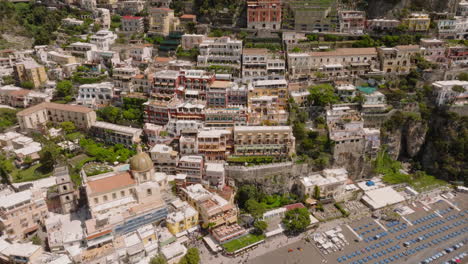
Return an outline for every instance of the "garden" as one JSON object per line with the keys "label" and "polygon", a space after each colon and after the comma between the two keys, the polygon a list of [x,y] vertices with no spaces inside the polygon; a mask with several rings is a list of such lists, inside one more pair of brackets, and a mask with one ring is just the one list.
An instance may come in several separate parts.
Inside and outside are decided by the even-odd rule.
{"label": "garden", "polygon": [[249,234],[247,235],[234,240],[232,240],[224,244],[222,244],[222,246],[227,252],[231,253],[248,246],[263,240],[265,239],[265,235],[261,235]]}

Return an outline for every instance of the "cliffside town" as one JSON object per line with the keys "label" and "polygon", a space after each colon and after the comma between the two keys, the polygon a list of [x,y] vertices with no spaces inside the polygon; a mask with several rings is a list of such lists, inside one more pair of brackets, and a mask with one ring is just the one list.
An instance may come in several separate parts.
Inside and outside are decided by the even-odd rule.
{"label": "cliffside town", "polygon": [[[284,263],[310,263],[310,259],[331,263],[415,263],[462,263],[468,228],[466,216],[468,113],[468,1],[439,1],[321,0],[147,0],[87,0],[1,1],[0,6],[0,249],[0,263],[30,263],[34,264],[103,263]],[[436,217],[444,218],[423,227],[417,226]],[[427,239],[444,231],[446,237]],[[440,255],[425,248],[440,250]],[[383,253],[372,251],[381,246]]]}

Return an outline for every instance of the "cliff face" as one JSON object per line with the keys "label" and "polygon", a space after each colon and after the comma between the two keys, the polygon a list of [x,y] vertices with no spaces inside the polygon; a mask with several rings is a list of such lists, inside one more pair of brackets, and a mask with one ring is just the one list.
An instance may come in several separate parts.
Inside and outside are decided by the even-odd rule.
{"label": "cliff face", "polygon": [[414,158],[420,152],[422,147],[425,142],[428,129],[428,126],[426,122],[421,120],[405,119],[399,126],[394,128],[390,130],[386,130],[382,131],[382,144],[387,145],[387,150],[389,155],[394,159],[403,158],[401,157],[410,158]]}
{"label": "cliff face", "polygon": [[440,112],[432,115],[430,126],[425,142],[420,152],[414,159],[419,161],[423,169],[429,173],[445,180],[465,182],[465,186],[468,182],[468,170],[466,149],[468,140],[468,117],[464,116],[460,116],[454,113],[446,112]]}

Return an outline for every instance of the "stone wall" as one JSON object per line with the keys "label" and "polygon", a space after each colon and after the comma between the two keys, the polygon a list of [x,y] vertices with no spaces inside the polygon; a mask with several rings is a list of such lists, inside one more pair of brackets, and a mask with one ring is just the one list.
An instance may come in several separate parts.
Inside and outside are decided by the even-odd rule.
{"label": "stone wall", "polygon": [[278,193],[283,193],[290,192],[293,188],[299,177],[307,175],[309,171],[307,164],[296,164],[292,162],[286,162],[282,163],[278,163],[266,165],[254,166],[249,167],[241,166],[225,166],[226,176],[234,180],[237,186],[244,184],[250,184],[261,185],[262,189],[269,194]]}

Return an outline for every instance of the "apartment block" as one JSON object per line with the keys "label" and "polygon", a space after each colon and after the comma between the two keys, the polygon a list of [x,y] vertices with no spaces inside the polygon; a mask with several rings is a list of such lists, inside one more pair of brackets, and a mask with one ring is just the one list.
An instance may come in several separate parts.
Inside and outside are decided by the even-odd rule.
{"label": "apartment block", "polygon": [[213,228],[220,226],[226,225],[228,226],[237,222],[237,210],[235,206],[217,194],[204,189],[201,184],[194,184],[181,189],[181,197],[185,200],[199,212],[200,216],[201,224],[205,226],[211,224]]}
{"label": "apartment block", "polygon": [[175,31],[178,27],[180,23],[179,19],[174,16],[174,10],[164,7],[159,8],[150,8],[149,13],[149,34],[157,35],[168,36],[171,31]]}
{"label": "apartment block", "polygon": [[131,16],[123,16],[121,19],[122,23],[121,28],[123,32],[134,33],[140,33],[144,31],[144,19],[143,17]]}
{"label": "apartment block", "polygon": [[182,36],[181,43],[182,47],[184,50],[188,50],[194,48],[198,48],[201,43],[206,39],[206,36],[205,35],[197,34],[185,34],[183,35]]}
{"label": "apartment block", "polygon": [[378,50],[380,65],[380,70],[386,73],[390,73],[403,74],[409,73],[410,69],[414,67],[413,61],[413,57],[421,52],[419,45],[400,45],[392,48],[388,48],[384,47],[376,49]]}
{"label": "apartment block", "polygon": [[[468,81],[450,80],[445,81],[438,81],[433,83],[432,85],[434,88],[434,93],[436,96],[436,104],[439,106],[454,104],[458,104],[462,105],[467,103],[468,91]],[[461,89],[457,91],[454,87],[460,87],[464,89],[464,92],[460,92]]]}
{"label": "apartment block", "polygon": [[250,29],[259,29],[276,30],[281,28],[281,24],[282,8],[280,0],[252,0],[247,2],[247,27]]}
{"label": "apartment block", "polygon": [[77,63],[76,58],[73,56],[68,55],[64,54],[54,51],[49,51],[51,52],[47,52],[47,60],[50,61],[54,62],[60,65],[65,65],[70,64]]}
{"label": "apartment block", "polygon": [[280,109],[286,110],[287,106],[288,96],[288,82],[284,78],[280,80],[265,80],[255,81],[248,86],[249,92],[249,101],[251,104],[251,98],[257,97],[268,96],[272,96],[277,97],[277,101],[279,105]]}
{"label": "apartment block", "polygon": [[319,71],[330,77],[334,77],[354,75],[365,73],[372,70],[372,66],[377,63],[377,52],[375,48],[339,48],[335,50],[319,52],[299,53],[292,53],[288,54],[288,71],[291,79],[307,79],[314,75],[318,71]]}
{"label": "apartment block", "polygon": [[17,63],[13,67],[14,69],[14,75],[18,83],[31,82],[34,88],[38,88],[45,84],[48,80],[47,74],[44,67],[33,60],[29,60]]}
{"label": "apartment block", "polygon": [[98,50],[101,50],[106,51],[110,50],[110,46],[115,43],[116,38],[117,40],[117,35],[113,32],[109,30],[101,30],[90,36],[90,42],[91,44],[95,44],[96,45]]}
{"label": "apartment block", "polygon": [[292,128],[289,126],[238,126],[233,128],[234,138],[234,148],[233,155],[240,156],[249,156],[262,155],[284,157],[292,155],[295,153],[295,139],[292,133]]}
{"label": "apartment block", "polygon": [[213,130],[203,130],[199,131],[197,136],[198,146],[198,153],[204,156],[206,161],[221,161],[226,159],[232,149],[232,132],[228,130],[215,129]]}
{"label": "apartment block", "polygon": [[176,235],[184,231],[189,230],[198,226],[199,219],[198,218],[199,214],[195,209],[186,202],[178,200],[175,201],[170,204],[174,207],[175,211],[169,214],[166,219],[167,227],[172,234]]}
{"label": "apartment block", "polygon": [[411,13],[408,17],[403,19],[401,22],[407,26],[409,31],[427,31],[429,28],[431,19],[430,18],[428,14],[420,13]]}
{"label": "apartment block", "polygon": [[181,78],[180,85],[184,87],[184,91],[185,99],[193,99],[206,100],[206,95],[209,88],[215,81],[215,74],[202,70],[180,70]]}
{"label": "apartment block", "polygon": [[230,37],[222,37],[218,38],[209,38],[204,40],[199,46],[200,54],[197,59],[197,66],[209,66],[213,65],[235,67],[239,67],[241,63],[242,51],[242,41],[240,40],[231,39]]}
{"label": "apartment block", "polygon": [[286,71],[285,61],[269,51],[268,49],[244,48],[242,56],[242,80],[245,82],[251,82],[261,80],[266,80],[285,79],[285,69]]}
{"label": "apartment block", "polygon": [[425,59],[432,62],[437,63],[442,63],[446,62],[446,52],[447,44],[445,41],[437,39],[421,39],[420,42],[421,52]]}
{"label": "apartment block", "polygon": [[177,170],[178,173],[187,175],[186,180],[189,183],[201,183],[202,181],[203,174],[204,170],[204,161],[203,156],[195,155],[188,155],[186,156],[182,156],[179,160]]}
{"label": "apartment block", "polygon": [[30,233],[39,229],[40,227],[40,223],[44,223],[44,220],[48,217],[49,213],[45,200],[40,192],[34,192],[30,190],[26,190],[1,197],[0,208],[0,221],[5,230],[6,237],[12,240],[20,240]]}
{"label": "apartment block", "polygon": [[77,104],[92,108],[99,108],[99,106],[104,106],[109,105],[114,97],[113,84],[109,82],[102,82],[104,83],[86,84],[79,86],[78,96],[76,99]]}
{"label": "apartment block", "polygon": [[206,127],[221,128],[231,128],[235,126],[243,126],[247,125],[248,118],[247,107],[237,106],[239,107],[220,108],[208,109],[205,110],[205,118],[204,122]]}
{"label": "apartment block", "polygon": [[108,144],[122,144],[127,147],[130,147],[140,142],[141,140],[140,138],[142,134],[142,129],[129,127],[127,126],[122,126],[106,122],[96,121],[91,127],[90,132],[92,136]]}
{"label": "apartment block", "polygon": [[180,74],[180,72],[179,71],[169,70],[162,70],[164,71],[159,71],[155,73],[154,72],[153,79],[154,83],[153,84],[153,88],[152,92],[155,93],[171,95],[179,94],[182,92],[178,89],[181,83]]}
{"label": "apartment block", "polygon": [[96,113],[91,109],[83,106],[59,104],[55,103],[45,102],[40,104],[30,107],[17,113],[18,122],[21,130],[27,132],[41,130],[45,128],[47,122],[52,122],[59,125],[61,122],[70,121],[74,123],[77,128],[88,130],[96,121]]}
{"label": "apartment block", "polygon": [[170,174],[175,174],[177,169],[178,161],[179,160],[177,151],[173,150],[173,148],[164,144],[155,144],[150,150],[150,155],[152,160],[154,164],[155,170],[158,172],[162,172]]}
{"label": "apartment block", "polygon": [[82,60],[87,61],[91,61],[93,58],[93,51],[97,51],[98,47],[94,44],[81,42],[76,42],[71,44],[67,47],[65,49],[69,51],[72,55],[82,59]]}
{"label": "apartment block", "polygon": [[366,20],[366,16],[364,11],[357,11],[352,10],[348,11],[340,11],[338,12],[339,20],[340,32],[345,33],[363,33],[365,26]]}
{"label": "apartment block", "polygon": [[138,68],[128,67],[117,67],[119,68],[115,68],[114,67],[112,79],[113,78],[114,89],[118,90],[121,92],[133,92],[133,85],[132,80],[139,72]]}
{"label": "apartment block", "polygon": [[370,30],[379,31],[393,30],[399,26],[401,22],[399,20],[391,19],[370,19],[366,21],[366,28]]}
{"label": "apartment block", "polygon": [[315,188],[318,187],[320,191],[320,198],[326,200],[330,199],[338,201],[344,196],[346,190],[345,188],[349,179],[347,171],[343,167],[338,169],[326,169],[319,173],[314,173],[306,177],[301,178],[298,185],[299,187],[299,191],[303,196],[314,197],[315,192]]}

